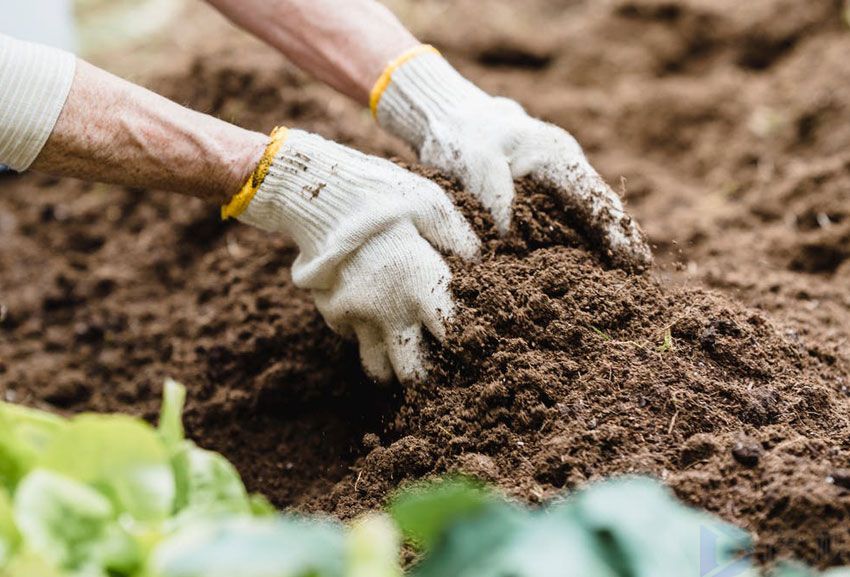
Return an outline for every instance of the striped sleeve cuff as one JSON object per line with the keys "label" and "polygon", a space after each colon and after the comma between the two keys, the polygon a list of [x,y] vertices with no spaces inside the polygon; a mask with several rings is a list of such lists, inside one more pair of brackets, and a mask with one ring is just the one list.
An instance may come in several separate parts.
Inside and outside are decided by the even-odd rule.
{"label": "striped sleeve cuff", "polygon": [[26,170],[38,156],[52,132],[67,99],[75,75],[76,59],[73,54],[45,46],[17,40],[0,34],[0,164],[4,164],[17,171]]}

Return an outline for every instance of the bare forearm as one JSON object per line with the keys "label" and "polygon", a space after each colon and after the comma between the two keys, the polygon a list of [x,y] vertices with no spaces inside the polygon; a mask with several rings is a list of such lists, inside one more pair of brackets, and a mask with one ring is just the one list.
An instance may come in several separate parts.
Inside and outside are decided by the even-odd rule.
{"label": "bare forearm", "polygon": [[223,204],[237,191],[252,172],[267,142],[266,137],[183,107],[149,91],[80,61],[68,99],[50,137],[33,165],[33,169],[52,174],[136,187],[159,189],[197,196],[212,203]]}
{"label": "bare forearm", "polygon": [[385,6],[374,0],[207,0],[236,23],[279,50],[299,66],[343,93],[362,103],[367,105],[370,90],[389,61],[418,43],[414,37]]}

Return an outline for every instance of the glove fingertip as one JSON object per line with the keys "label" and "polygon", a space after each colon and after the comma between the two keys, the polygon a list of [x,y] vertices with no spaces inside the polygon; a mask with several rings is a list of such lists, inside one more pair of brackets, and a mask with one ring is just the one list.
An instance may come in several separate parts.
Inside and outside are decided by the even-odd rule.
{"label": "glove fingertip", "polygon": [[448,217],[445,221],[446,228],[444,229],[449,232],[448,237],[444,243],[447,246],[437,247],[447,252],[458,256],[466,261],[472,261],[476,260],[480,257],[481,249],[481,241],[468,221],[452,204],[448,213]]}
{"label": "glove fingertip", "polygon": [[364,371],[369,378],[379,383],[386,384],[392,381],[393,377],[393,368],[385,354],[382,359],[368,358],[361,353],[361,360]]}
{"label": "glove fingertip", "polygon": [[647,242],[642,238],[638,238],[617,250],[612,251],[612,261],[614,265],[629,271],[639,273],[644,271],[651,267],[654,261],[651,250]]}
{"label": "glove fingertip", "polygon": [[409,384],[424,380],[428,374],[428,363],[424,353],[421,327],[417,325],[398,332],[388,344],[389,356],[398,380],[403,384]]}
{"label": "glove fingertip", "polygon": [[604,239],[608,247],[609,258],[614,265],[629,271],[639,273],[649,268],[653,262],[653,254],[643,233],[634,221],[628,216],[621,221],[610,223],[604,233]]}
{"label": "glove fingertip", "polygon": [[372,379],[381,383],[387,383],[393,380],[393,368],[389,358],[386,345],[382,339],[379,330],[363,325],[355,327],[355,331],[359,342],[360,359],[365,373]]}
{"label": "glove fingertip", "polygon": [[470,156],[470,166],[462,177],[464,183],[472,195],[477,198],[490,213],[494,221],[495,226],[500,236],[505,236],[510,229],[513,204],[515,194],[514,179],[509,161],[502,150],[491,150],[483,149]]}
{"label": "glove fingertip", "polygon": [[511,218],[510,209],[508,209],[499,213],[494,212],[493,215],[495,227],[500,237],[505,237],[509,233],[511,226]]}
{"label": "glove fingertip", "polygon": [[506,179],[491,178],[477,184],[473,183],[469,185],[469,189],[476,198],[480,200],[491,216],[499,236],[504,238],[510,230],[512,217],[512,209],[514,196],[513,181],[512,177],[508,174]]}
{"label": "glove fingertip", "polygon": [[506,236],[511,229],[511,219],[513,211],[514,195],[514,181],[509,169],[505,167],[500,174],[493,174],[472,191],[475,196],[479,198],[492,217],[498,233],[502,237]]}
{"label": "glove fingertip", "polygon": [[482,248],[481,241],[468,224],[464,223],[464,227],[457,231],[455,245],[452,252],[464,260],[474,262],[480,259]]}
{"label": "glove fingertip", "polygon": [[442,302],[426,308],[423,310],[422,321],[428,331],[440,342],[445,342],[447,335],[447,330],[446,326],[453,316],[454,312],[454,306],[450,296],[446,295],[445,299],[440,299]]}
{"label": "glove fingertip", "polygon": [[579,162],[569,163],[548,162],[536,167],[531,174],[539,181],[556,188],[567,209],[575,213],[579,222],[591,238],[600,243],[605,254],[613,265],[632,272],[642,272],[652,265],[653,259],[651,250],[645,236],[636,222],[626,211],[620,196],[609,187],[583,156]]}
{"label": "glove fingertip", "polygon": [[406,352],[400,354],[399,361],[394,366],[396,375],[399,381],[403,384],[410,384],[420,382],[427,377],[428,371],[423,360],[416,355],[412,355]]}

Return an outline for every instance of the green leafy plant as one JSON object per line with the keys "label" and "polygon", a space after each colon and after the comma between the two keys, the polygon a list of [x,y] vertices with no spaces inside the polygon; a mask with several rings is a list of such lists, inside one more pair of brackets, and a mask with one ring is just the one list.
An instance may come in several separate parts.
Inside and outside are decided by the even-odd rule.
{"label": "green leafy plant", "polygon": [[235,468],[221,455],[198,448],[185,437],[181,418],[187,391],[178,382],[165,383],[163,406],[158,429],[130,416],[84,414],[68,420],[10,404],[0,404],[0,575],[11,577],[228,577],[399,577],[399,539],[394,525],[382,514],[359,519],[350,529],[335,521],[279,515],[263,497],[248,494]]}
{"label": "green leafy plant", "polygon": [[[590,575],[596,577],[680,577],[700,568],[700,532],[705,528],[718,528],[723,524],[711,517],[680,505],[658,484],[647,479],[635,478],[601,483],[542,509],[527,511],[460,480],[420,486],[400,495],[390,509],[408,539],[421,545],[425,557],[412,573],[416,577],[495,577],[503,575],[537,577],[573,575]],[[720,564],[731,564],[748,543],[744,532],[734,531],[717,560]],[[743,577],[756,575],[748,569],[735,574]],[[717,534],[731,535],[726,527]]]}

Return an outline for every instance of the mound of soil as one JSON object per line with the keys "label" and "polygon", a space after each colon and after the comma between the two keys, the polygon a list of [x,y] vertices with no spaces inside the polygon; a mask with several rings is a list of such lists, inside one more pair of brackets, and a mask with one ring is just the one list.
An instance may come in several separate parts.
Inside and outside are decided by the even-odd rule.
{"label": "mound of soil", "polygon": [[[432,41],[484,88],[520,99],[531,111],[572,131],[610,182],[626,177],[625,196],[658,250],[659,268],[633,276],[600,262],[545,190],[522,182],[512,235],[498,240],[486,214],[451,180],[414,166],[450,191],[486,241],[486,257],[473,267],[452,261],[459,314],[444,348],[434,347],[435,370],[429,381],[410,388],[375,386],[361,374],[355,346],[329,332],[307,295],[293,286],[288,271],[295,254],[285,240],[216,218],[215,210],[189,198],[44,178],[0,176],[0,390],[6,399],[61,411],[124,411],[155,419],[163,378],[173,376],[190,386],[187,429],[200,444],[221,451],[237,465],[251,488],[269,495],[278,506],[350,516],[377,506],[401,483],[428,475],[462,471],[492,481],[519,499],[535,502],[605,475],[642,472],[663,478],[682,497],[754,532],[762,559],[794,555],[819,566],[850,564],[850,250],[850,189],[848,80],[850,39],[842,22],[842,2],[830,0],[531,0],[519,14],[515,2],[418,0],[407,15],[424,40]],[[410,160],[410,153],[375,127],[367,113],[283,63],[269,51],[199,16],[190,19],[203,34],[182,63],[169,43],[159,50],[160,63],[175,72],[148,81],[168,97],[263,132],[278,124],[295,125],[378,154]]]}
{"label": "mound of soil", "polygon": [[845,467],[850,460],[850,398],[845,373],[835,370],[830,354],[796,340],[764,315],[704,289],[667,287],[651,274],[637,276],[606,267],[565,223],[569,220],[538,185],[523,182],[512,237],[496,239],[488,217],[452,182],[431,174],[459,200],[487,242],[488,252],[481,263],[470,266],[455,261],[453,289],[462,305],[444,350],[438,349],[436,374],[429,381],[407,389],[389,427],[363,440],[370,452],[321,504],[344,514],[380,500],[401,481],[435,473],[462,472],[492,481],[519,499],[537,501],[603,476],[639,473],[663,478],[685,501],[710,509],[756,532],[761,557],[792,553],[824,563],[847,562],[850,545],[846,525],[850,515],[850,490]]}

